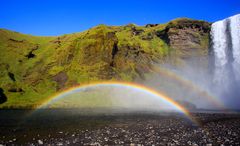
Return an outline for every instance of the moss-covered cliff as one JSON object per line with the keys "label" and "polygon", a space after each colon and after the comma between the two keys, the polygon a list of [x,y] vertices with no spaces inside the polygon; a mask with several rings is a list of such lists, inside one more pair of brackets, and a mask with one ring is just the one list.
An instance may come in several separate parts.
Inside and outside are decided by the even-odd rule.
{"label": "moss-covered cliff", "polygon": [[39,37],[21,34],[0,28],[0,83],[1,93],[0,98],[7,98],[7,100],[0,99],[2,103],[0,107],[33,107],[49,96],[61,90],[78,84],[82,84],[104,80],[116,80],[133,81],[137,79],[144,80],[147,73],[151,72],[151,64],[155,62],[162,63],[169,63],[177,65],[183,63],[185,59],[197,56],[207,56],[208,52],[208,48],[210,24],[206,22],[187,19],[178,19],[165,24],[149,24],[145,26],[139,26],[132,24],[124,26],[110,26],[100,25],[83,32],[54,37]]}

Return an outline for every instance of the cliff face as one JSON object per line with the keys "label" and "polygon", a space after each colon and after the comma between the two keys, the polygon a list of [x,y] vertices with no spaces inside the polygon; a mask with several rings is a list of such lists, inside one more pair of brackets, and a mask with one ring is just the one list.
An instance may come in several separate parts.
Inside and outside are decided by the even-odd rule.
{"label": "cliff face", "polygon": [[151,72],[151,64],[155,62],[162,63],[173,63],[178,65],[183,62],[178,60],[185,60],[189,58],[201,56],[207,56],[208,52],[208,48],[210,24],[206,22],[187,19],[178,19],[165,24],[160,25],[156,24],[151,24],[144,26],[137,26],[133,24],[118,27],[101,25],[90,29],[84,32],[54,37],[37,37],[0,29],[0,87],[7,98],[1,106],[4,107],[16,107],[27,106],[31,107],[38,104],[47,97],[58,91],[75,85],[104,80],[116,80],[133,81],[137,79],[144,80],[147,73]]}
{"label": "cliff face", "polygon": [[210,33],[210,25],[208,22],[192,20],[184,18],[182,19],[178,19],[171,22],[167,25],[166,29],[163,30],[158,32],[157,35],[168,43],[169,46],[179,53],[178,55],[182,58],[186,58],[198,56],[206,56],[208,53]]}

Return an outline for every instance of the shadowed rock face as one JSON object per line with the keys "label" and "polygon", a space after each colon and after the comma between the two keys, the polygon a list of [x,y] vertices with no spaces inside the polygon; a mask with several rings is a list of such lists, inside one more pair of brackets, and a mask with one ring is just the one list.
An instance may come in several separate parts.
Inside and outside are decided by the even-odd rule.
{"label": "shadowed rock face", "polygon": [[32,51],[30,52],[28,52],[30,53],[25,56],[29,59],[32,58],[36,57],[35,56],[35,53],[34,55]]}
{"label": "shadowed rock face", "polygon": [[16,80],[13,73],[9,72],[8,71],[8,75],[11,80],[15,82]]}
{"label": "shadowed rock face", "polygon": [[57,85],[57,90],[59,90],[63,88],[65,84],[68,79],[68,77],[65,72],[61,72],[59,73],[53,77],[53,80],[56,81]]}
{"label": "shadowed rock face", "polygon": [[25,92],[21,89],[23,88],[16,87],[12,87],[8,89],[8,92]]}
{"label": "shadowed rock face", "polygon": [[4,91],[1,87],[0,90],[0,104],[1,104],[7,101],[7,98],[5,94],[4,95]]}
{"label": "shadowed rock face", "polygon": [[202,21],[193,20],[185,19],[179,19],[169,23],[166,28],[166,29],[157,32],[157,35],[168,43],[170,47],[174,48],[175,49],[179,52],[180,56],[183,57],[187,58],[189,57],[193,57],[193,55],[198,56],[206,55],[208,54],[209,40],[210,26],[211,28],[210,23]]}

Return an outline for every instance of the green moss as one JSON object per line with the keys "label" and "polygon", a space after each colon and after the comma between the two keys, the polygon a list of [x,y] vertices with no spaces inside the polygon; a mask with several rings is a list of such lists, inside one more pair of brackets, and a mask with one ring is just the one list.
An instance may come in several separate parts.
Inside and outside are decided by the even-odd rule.
{"label": "green moss", "polygon": [[[21,34],[16,32],[0,29],[0,88],[4,88],[4,92],[9,99],[5,103],[0,105],[0,108],[18,108],[34,107],[40,104],[49,97],[57,92],[58,83],[52,78],[60,72],[64,71],[68,77],[63,89],[68,88],[77,84],[84,84],[97,81],[114,80],[134,81],[137,78],[143,78],[150,70],[151,62],[163,62],[175,52],[165,42],[156,35],[158,31],[163,31],[170,26],[170,23],[161,25],[153,27],[148,27],[138,26],[134,24],[130,24],[125,26],[112,26],[100,25],[83,32],[53,37],[41,37]],[[22,88],[25,92],[8,92],[8,88],[12,86]],[[171,22],[171,27],[181,24],[185,25],[188,20],[178,20]],[[202,35],[201,46],[207,46],[209,38],[205,35]],[[17,81],[12,81],[8,75],[9,72],[13,73]],[[29,58],[27,57],[29,53],[33,53],[35,57]],[[95,97],[90,100],[96,100]]]}
{"label": "green moss", "polygon": [[62,66],[53,66],[48,72],[48,74],[53,75],[55,75],[64,70],[64,67]]}

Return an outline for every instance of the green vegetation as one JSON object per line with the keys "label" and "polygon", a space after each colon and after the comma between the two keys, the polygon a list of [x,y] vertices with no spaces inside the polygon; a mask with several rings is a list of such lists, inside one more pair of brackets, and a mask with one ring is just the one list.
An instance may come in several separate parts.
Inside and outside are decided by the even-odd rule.
{"label": "green vegetation", "polygon": [[100,89],[95,88],[97,89],[92,89],[80,92],[73,93],[67,96],[67,98],[61,98],[50,103],[45,106],[48,108],[88,108],[97,108],[112,107],[114,104],[115,108],[117,106],[115,102],[115,106],[112,98],[110,96],[111,91],[110,88],[98,88]]}
{"label": "green vegetation", "polygon": [[181,35],[182,28],[187,28],[188,33],[182,35],[191,35],[192,38],[199,39],[199,43],[195,43],[190,42],[191,45],[205,52],[209,42],[208,32],[204,30],[208,23],[201,21],[195,21],[187,19],[179,19],[163,25],[155,25],[139,26],[132,24],[124,26],[112,26],[100,25],[83,32],[53,37],[41,37],[22,34],[3,29],[0,29],[0,87],[7,98],[6,102],[0,105],[0,108],[33,108],[41,103],[48,97],[55,93],[75,85],[84,84],[97,81],[114,80],[134,81],[136,79],[144,80],[147,73],[151,72],[151,62],[157,62],[164,63],[168,61],[170,57],[175,58],[174,52],[183,52],[171,43],[176,41],[170,36],[174,34]]}

